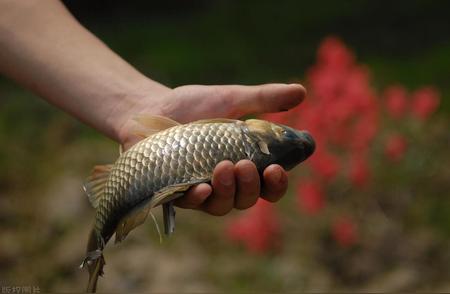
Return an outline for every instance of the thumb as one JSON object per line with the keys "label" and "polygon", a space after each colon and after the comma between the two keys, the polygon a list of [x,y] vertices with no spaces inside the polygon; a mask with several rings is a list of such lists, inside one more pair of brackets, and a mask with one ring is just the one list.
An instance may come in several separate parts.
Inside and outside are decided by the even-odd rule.
{"label": "thumb", "polygon": [[224,92],[227,93],[227,99],[232,99],[233,109],[231,111],[235,117],[240,117],[244,115],[258,113],[274,112],[285,111],[296,106],[304,100],[306,93],[305,88],[299,84],[263,84],[265,85],[250,86],[232,85],[228,86],[224,86]]}

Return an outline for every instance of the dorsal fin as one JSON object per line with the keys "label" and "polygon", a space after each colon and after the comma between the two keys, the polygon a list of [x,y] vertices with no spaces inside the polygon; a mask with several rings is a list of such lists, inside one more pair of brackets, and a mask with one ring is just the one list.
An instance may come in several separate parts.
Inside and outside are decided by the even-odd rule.
{"label": "dorsal fin", "polygon": [[240,121],[240,120],[224,118],[213,118],[211,119],[206,119],[198,120],[191,123],[194,124],[199,124],[216,123],[235,123]]}
{"label": "dorsal fin", "polygon": [[108,165],[100,165],[94,166],[90,176],[86,180],[83,186],[84,190],[86,193],[90,202],[94,208],[97,208],[99,202],[104,192],[104,188],[110,172],[113,166],[112,163]]}
{"label": "dorsal fin", "polygon": [[139,124],[134,132],[135,134],[145,138],[153,134],[163,130],[169,128],[180,125],[181,124],[169,118],[161,116],[153,115],[138,115],[133,119]]}

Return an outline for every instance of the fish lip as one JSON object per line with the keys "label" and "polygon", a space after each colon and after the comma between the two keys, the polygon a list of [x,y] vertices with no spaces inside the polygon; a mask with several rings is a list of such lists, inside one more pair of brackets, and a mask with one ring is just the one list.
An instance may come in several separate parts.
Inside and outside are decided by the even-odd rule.
{"label": "fish lip", "polygon": [[[306,131],[302,131],[289,128],[289,129],[295,137],[291,137],[291,140],[287,142],[281,149],[284,149],[280,156],[276,159],[276,163],[280,164],[284,168],[287,170],[291,170],[293,168],[298,164],[304,161],[310,157],[313,153],[315,151],[316,145],[314,140],[310,133]],[[275,150],[275,154],[277,153]]]}
{"label": "fish lip", "polygon": [[307,157],[311,156],[314,152],[316,148],[316,144],[315,141],[310,133],[306,131],[301,131],[299,135],[300,138],[303,143],[306,157]]}
{"label": "fish lip", "polygon": [[297,137],[297,142],[302,145],[304,154],[305,155],[305,159],[311,156],[314,152],[316,148],[316,144],[314,139],[310,133],[308,131],[304,130],[293,130],[295,133]]}

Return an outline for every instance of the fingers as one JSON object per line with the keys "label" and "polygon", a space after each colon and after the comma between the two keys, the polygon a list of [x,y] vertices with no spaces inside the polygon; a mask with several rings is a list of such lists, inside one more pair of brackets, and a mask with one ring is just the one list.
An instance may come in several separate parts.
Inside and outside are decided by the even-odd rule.
{"label": "fingers", "polygon": [[225,100],[232,101],[230,108],[230,117],[240,117],[248,114],[284,111],[294,107],[303,101],[307,92],[301,84],[263,84],[265,85],[251,86],[241,86],[237,85],[227,86],[220,86],[225,96]]}
{"label": "fingers", "polygon": [[[254,86],[230,85],[216,85],[212,86],[196,85],[181,86],[174,89],[166,101],[170,101],[160,112],[182,123],[201,119],[222,117],[227,118],[239,118],[246,115],[259,113],[284,111],[292,108],[302,102],[306,94],[305,88],[299,84],[266,84]],[[197,106],[192,109],[192,105]],[[185,111],[188,107],[190,111]]]}
{"label": "fingers", "polygon": [[219,216],[228,213],[234,207],[238,209],[245,209],[251,207],[256,203],[260,193],[260,181],[257,169],[254,163],[248,160],[242,160],[234,166],[231,162],[227,161],[222,162],[215,168],[212,181],[213,190],[213,194],[208,198],[203,206],[203,210],[211,214]]}
{"label": "fingers", "polygon": [[263,174],[264,180],[264,185],[261,197],[266,200],[271,202],[275,202],[279,200],[286,193],[288,185],[288,178],[287,174],[281,166],[274,164],[266,168]]}
{"label": "fingers", "polygon": [[213,215],[220,216],[227,214],[234,206],[234,197],[236,190],[234,171],[234,164],[230,161],[222,161],[215,167],[211,183],[213,187],[213,193],[205,202],[202,206],[203,210]]}
{"label": "fingers", "polygon": [[234,207],[238,209],[246,209],[254,205],[259,197],[260,193],[260,181],[258,172],[254,163],[249,160],[243,160],[238,162],[235,166],[235,173],[237,189],[236,196],[234,203]]}
{"label": "fingers", "polygon": [[206,200],[211,194],[212,192],[212,188],[209,184],[203,183],[190,188],[188,191],[183,197],[179,198],[175,201],[175,205],[182,208],[195,209],[199,208]]}
{"label": "fingers", "polygon": [[[212,215],[221,216],[226,214],[234,208],[241,209],[246,209],[254,205],[257,201],[260,195],[260,178],[258,172],[254,163],[248,160],[241,160],[235,165],[229,161],[220,162],[216,167],[213,174],[211,186],[207,184],[200,184],[191,188],[184,197],[179,198],[175,202],[176,205],[183,208],[200,209]],[[277,165],[271,165],[265,169],[263,174],[264,180],[264,185],[261,197],[271,202],[276,202],[287,192],[288,179],[287,174],[281,166]]]}

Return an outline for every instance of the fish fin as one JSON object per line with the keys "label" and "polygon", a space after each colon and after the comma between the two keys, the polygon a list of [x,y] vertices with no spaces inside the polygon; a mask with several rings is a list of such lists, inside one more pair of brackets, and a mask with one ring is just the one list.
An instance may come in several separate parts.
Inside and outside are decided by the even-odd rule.
{"label": "fish fin", "polygon": [[148,202],[145,204],[139,206],[135,208],[129,213],[124,217],[120,221],[116,229],[115,239],[115,243],[119,243],[125,239],[129,233],[131,231],[138,226],[144,223],[150,211],[151,207]]}
{"label": "fish fin", "polygon": [[[119,223],[116,229],[115,239],[115,243],[123,241],[129,233],[135,228],[145,222],[146,219],[150,211],[150,209],[159,204],[154,205],[153,200],[155,196],[160,195],[159,193],[155,193],[155,194],[151,201],[144,204],[140,205],[135,208],[129,213],[124,217],[122,219]],[[167,193],[162,194],[162,200],[165,200],[165,197],[170,197],[170,199],[174,199],[182,196],[182,193],[176,193],[176,190],[167,189]]]}
{"label": "fish fin", "polygon": [[166,203],[180,197],[184,194],[184,192],[194,185],[205,182],[209,181],[211,179],[200,179],[187,183],[177,184],[170,186],[164,188],[155,193],[151,200],[151,206],[152,208],[158,206],[158,205]]}
{"label": "fish fin", "polygon": [[216,123],[233,123],[240,122],[240,120],[224,118],[213,118],[211,119],[206,119],[198,120],[191,123],[194,124],[199,124]]}
{"label": "fish fin", "polygon": [[98,208],[97,207],[104,192],[104,188],[107,181],[109,175],[113,166],[112,163],[108,165],[98,165],[94,167],[90,176],[86,180],[83,186],[84,191],[87,195],[90,202],[94,208]]}
{"label": "fish fin", "polygon": [[151,135],[160,131],[176,126],[181,124],[169,118],[161,116],[153,115],[138,115],[133,119],[139,124],[133,132],[137,135],[143,138],[149,137]]}
{"label": "fish fin", "polygon": [[266,142],[262,141],[258,141],[258,145],[262,153],[269,155],[270,155],[270,150],[269,152],[268,144]]}
{"label": "fish fin", "polygon": [[157,231],[159,238],[160,245],[162,242],[163,241],[161,232],[156,218],[154,214],[150,211],[149,213],[151,216]]}
{"label": "fish fin", "polygon": [[154,194],[150,201],[141,204],[136,207],[127,215],[123,217],[116,229],[115,243],[123,241],[129,233],[131,231],[138,226],[144,223],[150,211],[150,209],[156,206],[173,200],[182,196],[191,186],[201,182],[205,182],[205,180],[199,180],[190,183],[173,185],[162,189]]}
{"label": "fish fin", "polygon": [[100,256],[95,259],[89,260],[87,262],[89,270],[89,278],[87,287],[86,292],[91,293],[95,293],[96,291],[97,286],[98,278],[104,274],[103,270],[104,264],[105,266],[105,261],[104,257],[102,253],[100,253]]}
{"label": "fish fin", "polygon": [[[150,211],[154,206],[152,201],[142,204],[133,209],[130,213],[123,217],[116,229],[115,242],[116,243],[123,241],[129,233],[135,228],[144,223]],[[183,193],[177,193],[176,190],[166,189],[171,192],[164,193],[163,197],[164,202],[173,200],[183,195]],[[159,193],[155,193],[155,196],[160,194]],[[158,202],[155,206],[160,204]],[[186,190],[189,188],[188,186]]]}
{"label": "fish fin", "polygon": [[164,229],[165,235],[169,236],[174,232],[175,228],[175,218],[176,212],[174,206],[174,199],[163,204],[162,203],[163,209]]}
{"label": "fish fin", "polygon": [[99,245],[99,239],[94,228],[90,234],[89,241],[88,239],[87,253],[86,258],[80,266],[80,268],[87,266],[89,273],[89,279],[87,287],[86,292],[93,293],[96,291],[97,284],[99,276],[103,276],[104,272],[103,273],[103,268],[105,264],[105,260],[102,251],[104,245],[103,238]]}

